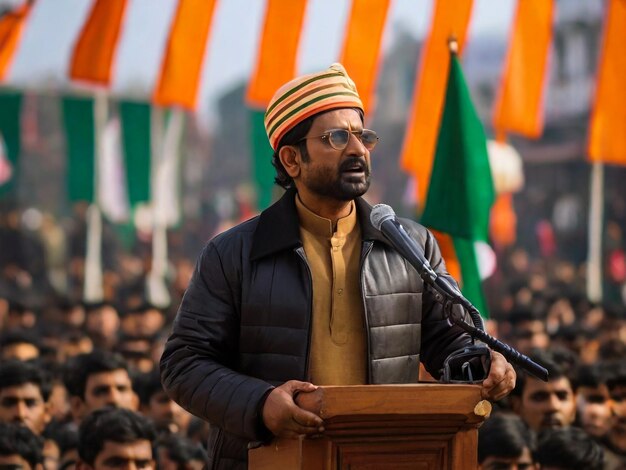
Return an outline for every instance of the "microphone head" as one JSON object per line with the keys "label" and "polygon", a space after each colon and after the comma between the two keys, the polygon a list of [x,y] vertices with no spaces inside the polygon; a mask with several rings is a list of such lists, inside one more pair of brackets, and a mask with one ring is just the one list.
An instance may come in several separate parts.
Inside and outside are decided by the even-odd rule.
{"label": "microphone head", "polygon": [[383,204],[378,204],[373,207],[370,217],[370,220],[372,224],[376,229],[380,231],[383,223],[388,220],[397,218],[394,211],[389,205]]}

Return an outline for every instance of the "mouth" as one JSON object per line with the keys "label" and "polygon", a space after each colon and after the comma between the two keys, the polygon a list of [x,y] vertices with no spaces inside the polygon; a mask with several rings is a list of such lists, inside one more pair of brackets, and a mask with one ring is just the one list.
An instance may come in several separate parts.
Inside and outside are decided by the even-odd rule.
{"label": "mouth", "polygon": [[345,163],[341,166],[340,170],[342,174],[349,177],[362,178],[367,175],[368,171],[366,163],[360,160],[356,160]]}

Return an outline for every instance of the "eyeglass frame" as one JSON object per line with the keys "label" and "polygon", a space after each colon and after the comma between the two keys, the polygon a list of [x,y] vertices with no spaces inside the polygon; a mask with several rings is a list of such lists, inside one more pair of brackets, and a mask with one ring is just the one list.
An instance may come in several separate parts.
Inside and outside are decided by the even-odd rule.
{"label": "eyeglass frame", "polygon": [[[374,130],[364,128],[360,130],[353,130],[339,128],[331,129],[327,131],[322,134],[314,136],[303,137],[295,143],[299,143],[303,141],[316,138],[320,138],[326,141],[330,147],[336,150],[343,150],[349,145],[349,137],[344,147],[339,148],[333,145],[330,138],[330,134],[337,131],[346,132],[350,135],[354,135],[365,147],[369,151],[373,150],[376,146],[380,138]],[[368,131],[372,133],[376,136],[376,139],[370,149],[362,140],[362,135],[364,131]]]}

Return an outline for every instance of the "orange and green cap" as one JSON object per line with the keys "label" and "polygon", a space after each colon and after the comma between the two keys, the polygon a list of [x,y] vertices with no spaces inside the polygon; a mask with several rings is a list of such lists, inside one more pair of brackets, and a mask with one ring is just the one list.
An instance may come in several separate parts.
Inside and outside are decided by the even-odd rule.
{"label": "orange and green cap", "polygon": [[272,97],[265,114],[265,127],[271,147],[276,150],[279,142],[285,134],[295,126],[307,118],[320,112],[339,108],[354,107],[363,110],[363,106],[355,85],[341,64],[335,63],[325,70],[295,78],[281,87]]}

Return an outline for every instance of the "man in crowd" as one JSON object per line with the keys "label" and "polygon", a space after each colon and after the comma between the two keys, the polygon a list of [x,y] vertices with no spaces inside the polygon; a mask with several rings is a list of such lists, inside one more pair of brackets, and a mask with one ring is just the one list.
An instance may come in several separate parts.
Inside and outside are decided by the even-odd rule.
{"label": "man in crowd", "polygon": [[51,390],[51,384],[49,378],[36,365],[17,361],[10,361],[0,364],[0,422],[9,423],[15,423],[27,427],[37,435],[41,434],[50,419],[48,400]]}
{"label": "man in crowd", "polygon": [[[370,188],[370,154],[378,140],[376,133],[363,127],[363,107],[353,82],[339,63],[326,70],[298,78],[280,87],[267,108],[265,124],[277,173],[276,182],[288,190],[279,201],[256,217],[214,238],[204,249],[182,303],[161,361],[163,383],[169,394],[190,411],[212,423],[208,447],[216,468],[245,468],[249,442],[269,440],[273,436],[292,437],[317,434],[324,430],[321,418],[296,406],[294,394],[314,391],[317,385],[417,383],[420,358],[432,376],[439,377],[446,357],[473,342],[459,327],[450,327],[441,308],[418,275],[370,222],[371,207],[361,196]],[[481,389],[485,398],[500,399],[514,387],[515,372],[501,355],[493,352],[491,369]],[[402,223],[423,250],[433,269],[441,276],[448,276],[436,241],[430,232],[410,220]]]}
{"label": "man in crowd", "polygon": [[138,410],[138,399],[132,388],[132,383],[126,363],[121,356],[101,350],[96,350],[91,353],[77,356],[73,358],[68,362],[64,375],[64,382],[70,397],[71,412],[75,421],[79,422],[87,415],[95,410],[108,406]]}
{"label": "man in crowd", "polygon": [[536,470],[537,468],[533,460],[533,453],[536,449],[536,436],[516,414],[496,414],[490,418],[479,428],[478,445],[478,456],[479,470]]}
{"label": "man in crowd", "polygon": [[518,374],[516,386],[511,396],[512,409],[519,415],[528,426],[536,432],[546,429],[571,426],[576,416],[575,386],[566,374],[566,370],[558,354],[541,351],[530,355],[531,359],[545,367],[549,374],[549,381],[545,382],[523,372]]}
{"label": "man in crowd", "polygon": [[32,433],[28,428],[12,423],[0,423],[0,468],[4,469],[39,470],[43,470],[43,453],[42,455],[43,442],[42,438]]}
{"label": "man in crowd", "polygon": [[115,468],[127,468],[151,470],[156,468],[152,445],[156,437],[155,432],[150,422],[144,417],[129,410],[121,409],[104,408],[96,411],[87,417],[80,426],[79,435],[77,470],[103,470]]}

